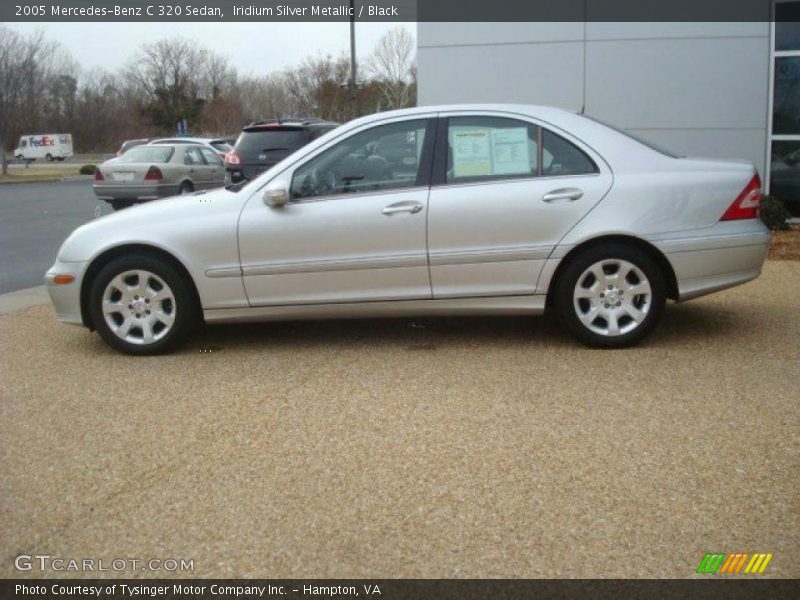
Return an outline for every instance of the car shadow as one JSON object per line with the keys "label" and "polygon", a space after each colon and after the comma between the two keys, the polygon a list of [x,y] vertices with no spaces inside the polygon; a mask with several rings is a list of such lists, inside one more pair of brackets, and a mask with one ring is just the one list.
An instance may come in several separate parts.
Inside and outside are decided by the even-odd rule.
{"label": "car shadow", "polygon": [[[226,349],[253,348],[265,349],[292,346],[342,348],[358,347],[363,348],[401,347],[410,352],[430,352],[458,345],[478,345],[509,346],[528,345],[539,348],[556,347],[582,347],[559,324],[554,313],[536,317],[515,316],[452,317],[324,320],[208,325],[192,337],[186,349],[193,352],[212,352]],[[753,316],[753,307],[742,306],[726,307],[687,303],[683,304],[669,304],[660,325],[639,347],[683,345],[692,340],[733,340],[756,331],[762,326]]]}

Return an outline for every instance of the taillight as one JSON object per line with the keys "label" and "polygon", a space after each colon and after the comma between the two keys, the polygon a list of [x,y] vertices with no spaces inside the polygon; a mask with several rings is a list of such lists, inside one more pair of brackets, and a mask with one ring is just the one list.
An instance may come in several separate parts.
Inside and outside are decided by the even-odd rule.
{"label": "taillight", "polygon": [[94,175],[94,181],[103,181],[104,177],[99,169],[96,168]]}
{"label": "taillight", "polygon": [[161,171],[158,167],[151,166],[147,172],[145,176],[145,180],[163,180],[163,175]]}
{"label": "taillight", "polygon": [[721,221],[758,218],[758,211],[763,195],[760,178],[757,172],[726,211],[721,218]]}
{"label": "taillight", "polygon": [[224,160],[225,165],[241,165],[241,159],[239,155],[235,152],[230,152],[225,155]]}

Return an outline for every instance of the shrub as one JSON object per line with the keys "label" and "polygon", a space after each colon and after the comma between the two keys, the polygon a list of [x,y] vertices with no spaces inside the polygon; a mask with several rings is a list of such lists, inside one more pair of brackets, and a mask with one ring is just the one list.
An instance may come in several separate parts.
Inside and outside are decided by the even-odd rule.
{"label": "shrub", "polygon": [[781,200],[771,196],[765,196],[762,201],[760,207],[759,215],[763,223],[771,230],[789,230],[792,226],[787,222],[791,215]]}
{"label": "shrub", "polygon": [[79,172],[82,175],[94,175],[97,169],[96,165],[92,164],[86,164],[80,167]]}

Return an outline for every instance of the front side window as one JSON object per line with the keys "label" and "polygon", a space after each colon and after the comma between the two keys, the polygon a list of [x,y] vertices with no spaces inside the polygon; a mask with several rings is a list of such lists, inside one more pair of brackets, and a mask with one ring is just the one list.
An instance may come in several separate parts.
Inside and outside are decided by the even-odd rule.
{"label": "front side window", "polygon": [[297,169],[292,177],[291,190],[292,197],[298,199],[331,195],[388,190],[416,185],[425,136],[427,120],[421,119],[378,126],[351,136],[329,148]]}
{"label": "front side window", "polygon": [[448,183],[457,183],[501,178],[530,177],[538,174],[538,126],[513,119],[506,118],[477,116],[475,117],[453,117],[448,120],[448,155],[446,179]]}

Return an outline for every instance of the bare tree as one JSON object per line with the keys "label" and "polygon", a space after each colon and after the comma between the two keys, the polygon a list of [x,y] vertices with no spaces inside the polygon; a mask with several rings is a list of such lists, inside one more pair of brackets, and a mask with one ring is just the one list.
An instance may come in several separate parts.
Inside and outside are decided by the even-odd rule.
{"label": "bare tree", "polygon": [[200,116],[205,99],[200,94],[201,76],[205,71],[208,58],[207,54],[190,41],[181,38],[160,40],[159,42],[144,45],[134,61],[125,72],[129,85],[141,90],[145,100],[141,108],[142,114],[147,116],[153,124],[163,130],[168,130],[184,118],[192,122]]}
{"label": "bare tree", "polygon": [[386,109],[391,109],[412,106],[416,104],[416,86],[415,41],[410,32],[404,27],[396,27],[385,34],[379,41],[366,61],[365,70],[368,76],[373,79],[380,92],[382,107]]}
{"label": "bare tree", "polygon": [[3,175],[7,174],[7,147],[11,139],[10,134],[12,130],[17,134],[21,128],[19,122],[25,114],[30,102],[39,97],[44,71],[56,48],[56,44],[45,40],[44,33],[40,31],[24,36],[0,24],[0,158]]}

